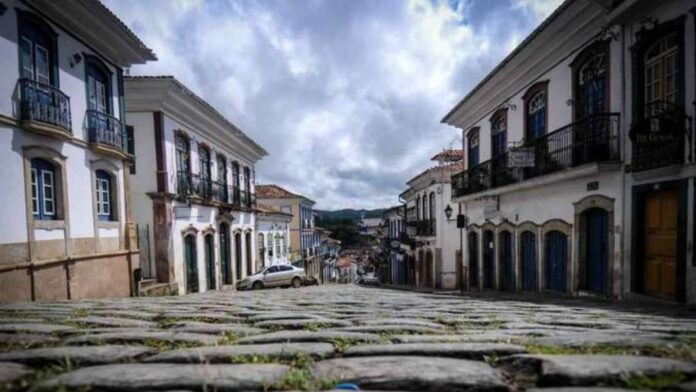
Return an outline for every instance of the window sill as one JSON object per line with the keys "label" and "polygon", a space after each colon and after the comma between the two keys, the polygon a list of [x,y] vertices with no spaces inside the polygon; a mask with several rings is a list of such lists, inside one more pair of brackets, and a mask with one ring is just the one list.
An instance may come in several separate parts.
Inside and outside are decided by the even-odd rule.
{"label": "window sill", "polygon": [[65,220],[41,220],[35,218],[33,221],[33,229],[43,229],[50,230],[65,229]]}
{"label": "window sill", "polygon": [[103,221],[99,220],[97,226],[99,228],[116,229],[120,228],[120,221]]}

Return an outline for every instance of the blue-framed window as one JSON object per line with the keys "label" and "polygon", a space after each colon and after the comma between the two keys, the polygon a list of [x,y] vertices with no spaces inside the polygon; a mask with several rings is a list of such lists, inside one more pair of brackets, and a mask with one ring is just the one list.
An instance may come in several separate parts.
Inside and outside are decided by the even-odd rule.
{"label": "blue-framed window", "polygon": [[527,106],[527,110],[529,129],[529,136],[531,140],[535,139],[544,135],[546,131],[546,94],[544,90],[535,94],[530,100]]}
{"label": "blue-framed window", "polygon": [[18,11],[19,37],[19,41],[18,45],[19,51],[20,76],[46,85],[50,85],[57,87],[58,82],[57,77],[56,34],[44,21],[28,12]]}
{"label": "blue-framed window", "polygon": [[507,123],[506,114],[502,112],[499,112],[492,117],[491,122],[491,133],[492,137],[491,150],[491,155],[493,159],[504,154],[507,148]]}
{"label": "blue-framed window", "polygon": [[44,220],[53,220],[57,219],[57,197],[58,191],[56,169],[55,165],[41,158],[35,158],[31,160],[31,194],[32,212],[35,219]]}
{"label": "blue-framed window", "polygon": [[479,130],[475,129],[470,132],[468,139],[468,170],[478,165],[480,157],[479,154]]}
{"label": "blue-framed window", "polygon": [[114,220],[115,212],[113,197],[113,185],[112,176],[104,170],[96,170],[96,194],[97,216],[100,221],[110,221]]}
{"label": "blue-framed window", "polygon": [[85,62],[85,71],[86,73],[88,109],[103,113],[112,114],[111,96],[111,74],[107,67],[100,61],[92,56],[87,56]]}

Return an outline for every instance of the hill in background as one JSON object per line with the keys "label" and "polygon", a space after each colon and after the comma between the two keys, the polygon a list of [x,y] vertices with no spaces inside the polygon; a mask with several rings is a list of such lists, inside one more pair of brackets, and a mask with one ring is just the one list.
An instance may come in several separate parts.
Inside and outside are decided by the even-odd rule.
{"label": "hill in background", "polygon": [[366,210],[362,209],[358,210],[354,209],[344,209],[332,211],[318,210],[314,210],[319,216],[323,220],[343,220],[347,219],[357,223],[361,220],[362,214],[364,212],[366,218],[370,218],[381,217],[386,209],[382,209]]}

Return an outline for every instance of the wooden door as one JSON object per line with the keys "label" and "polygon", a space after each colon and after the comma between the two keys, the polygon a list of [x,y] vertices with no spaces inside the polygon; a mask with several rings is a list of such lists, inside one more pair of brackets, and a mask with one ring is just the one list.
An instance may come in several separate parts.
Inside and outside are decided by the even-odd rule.
{"label": "wooden door", "polygon": [[205,255],[207,290],[215,290],[216,286],[214,259],[214,236],[211,234],[209,234],[204,237]]}
{"label": "wooden door", "polygon": [[469,271],[468,269],[469,277],[469,285],[470,289],[478,288],[479,284],[479,270],[478,247],[478,235],[474,232],[470,232],[467,244],[469,251]]}
{"label": "wooden door", "polygon": [[197,264],[196,249],[196,237],[192,235],[188,235],[184,237],[184,257],[186,277],[186,287],[187,293],[199,292]]}
{"label": "wooden door", "polygon": [[483,235],[483,278],[484,288],[495,288],[495,270],[494,247],[494,237],[493,232],[489,231],[485,231]]}
{"label": "wooden door", "polygon": [[568,258],[567,249],[567,236],[559,231],[552,231],[546,234],[545,242],[546,242],[545,250],[546,268],[546,288],[553,291],[565,292],[566,288],[566,271]]}
{"label": "wooden door", "polygon": [[586,268],[585,272],[586,282],[586,289],[602,293],[607,293],[607,282],[608,268],[607,264],[608,254],[608,226],[607,228],[608,215],[606,211],[601,209],[596,208],[589,210],[586,214],[586,236],[587,240],[585,253],[586,257]]}
{"label": "wooden door", "polygon": [[678,195],[677,191],[670,190],[648,193],[645,197],[644,248],[644,289],[647,294],[674,299],[676,294],[677,228]]}
{"label": "wooden door", "polygon": [[512,234],[508,231],[504,231],[500,233],[499,263],[501,271],[501,289],[507,291],[514,291],[514,280],[512,254]]}
{"label": "wooden door", "polygon": [[521,236],[521,245],[520,249],[522,282],[522,290],[529,291],[536,291],[536,239],[534,234],[529,231],[525,231]]}

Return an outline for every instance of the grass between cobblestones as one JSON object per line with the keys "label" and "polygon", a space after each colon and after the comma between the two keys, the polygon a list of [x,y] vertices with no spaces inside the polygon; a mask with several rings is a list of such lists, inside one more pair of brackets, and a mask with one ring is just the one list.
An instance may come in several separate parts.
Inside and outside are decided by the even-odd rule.
{"label": "grass between cobblestones", "polygon": [[525,350],[530,354],[567,355],[584,354],[623,355],[640,355],[696,361],[696,344],[688,344],[665,345],[650,345],[639,347],[626,347],[607,345],[588,345],[576,347],[551,346],[547,345],[531,344],[524,344]]}

